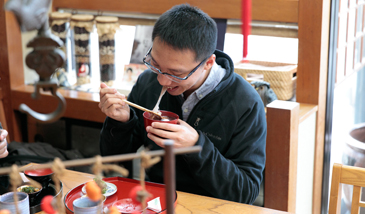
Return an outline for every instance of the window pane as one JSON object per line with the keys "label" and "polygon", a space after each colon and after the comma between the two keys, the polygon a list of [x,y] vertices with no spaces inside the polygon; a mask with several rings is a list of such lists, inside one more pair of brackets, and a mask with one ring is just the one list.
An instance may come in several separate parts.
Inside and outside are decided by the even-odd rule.
{"label": "window pane", "polygon": [[[364,23],[365,23],[365,15],[363,12],[362,21]],[[363,4],[362,7],[362,11],[365,11],[365,4]],[[365,24],[362,25],[362,26],[363,31],[364,29],[365,31]]]}
{"label": "window pane", "polygon": [[336,82],[339,82],[343,80],[345,72],[345,68],[346,52],[346,47],[340,47],[337,51],[337,58],[336,63],[337,61],[336,72]]}
{"label": "window pane", "polygon": [[358,38],[355,42],[354,58],[354,61],[355,67],[359,66],[360,62],[361,52],[361,42],[362,38]]}
{"label": "window pane", "polygon": [[348,19],[347,13],[341,13],[340,15],[339,13],[338,28],[338,47],[341,47],[346,45],[346,43],[347,37],[346,39],[347,31],[347,17]]}
{"label": "window pane", "polygon": [[346,76],[350,75],[353,71],[354,65],[353,67],[354,57],[353,59],[354,51],[354,42],[350,42],[352,43],[348,43],[347,47],[346,56],[346,65],[345,76]]}
{"label": "window pane", "polygon": [[353,37],[355,36],[355,29],[356,13],[356,8],[352,8],[350,9],[349,10],[348,30],[348,35],[347,42],[353,41]]}
{"label": "window pane", "polygon": [[363,18],[363,5],[359,5],[357,9],[357,13],[356,26],[356,32],[358,33],[362,31],[363,21],[362,16]]}
{"label": "window pane", "polygon": [[362,62],[365,62],[365,37],[364,36],[361,38],[362,42]]}
{"label": "window pane", "polygon": [[338,5],[340,5],[339,12],[342,12],[347,11],[348,5],[348,0],[340,0],[340,4]]}
{"label": "window pane", "polygon": [[349,0],[349,4],[348,7],[351,8],[355,7],[357,2],[357,0]]}

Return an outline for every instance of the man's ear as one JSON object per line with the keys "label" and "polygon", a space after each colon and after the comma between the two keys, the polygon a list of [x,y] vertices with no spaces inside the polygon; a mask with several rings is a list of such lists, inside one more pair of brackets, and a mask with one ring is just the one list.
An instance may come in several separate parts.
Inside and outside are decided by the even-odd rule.
{"label": "man's ear", "polygon": [[214,54],[212,54],[206,61],[204,65],[204,70],[208,70],[211,69],[211,68],[214,64],[215,63],[216,55]]}

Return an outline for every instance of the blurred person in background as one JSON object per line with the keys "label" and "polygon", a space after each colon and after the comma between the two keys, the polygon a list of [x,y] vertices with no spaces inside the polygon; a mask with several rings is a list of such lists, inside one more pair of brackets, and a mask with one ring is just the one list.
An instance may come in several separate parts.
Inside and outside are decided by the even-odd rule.
{"label": "blurred person in background", "polygon": [[6,136],[7,138],[8,133],[7,131],[3,129],[1,123],[0,124],[0,158],[3,158],[7,156],[8,154],[7,145],[7,141]]}

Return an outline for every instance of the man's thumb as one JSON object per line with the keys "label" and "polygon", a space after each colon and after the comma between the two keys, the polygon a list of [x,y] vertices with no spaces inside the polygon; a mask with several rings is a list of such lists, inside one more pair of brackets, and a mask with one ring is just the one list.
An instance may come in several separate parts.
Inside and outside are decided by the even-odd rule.
{"label": "man's thumb", "polygon": [[104,83],[102,82],[100,85],[101,88],[108,88],[108,86]]}

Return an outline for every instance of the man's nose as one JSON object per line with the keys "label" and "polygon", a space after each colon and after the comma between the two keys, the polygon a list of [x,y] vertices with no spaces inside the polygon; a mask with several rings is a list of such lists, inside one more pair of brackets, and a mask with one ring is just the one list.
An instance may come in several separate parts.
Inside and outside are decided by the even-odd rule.
{"label": "man's nose", "polygon": [[158,74],[157,79],[161,86],[162,85],[170,85],[172,81],[173,80],[170,80],[167,76],[162,74]]}

